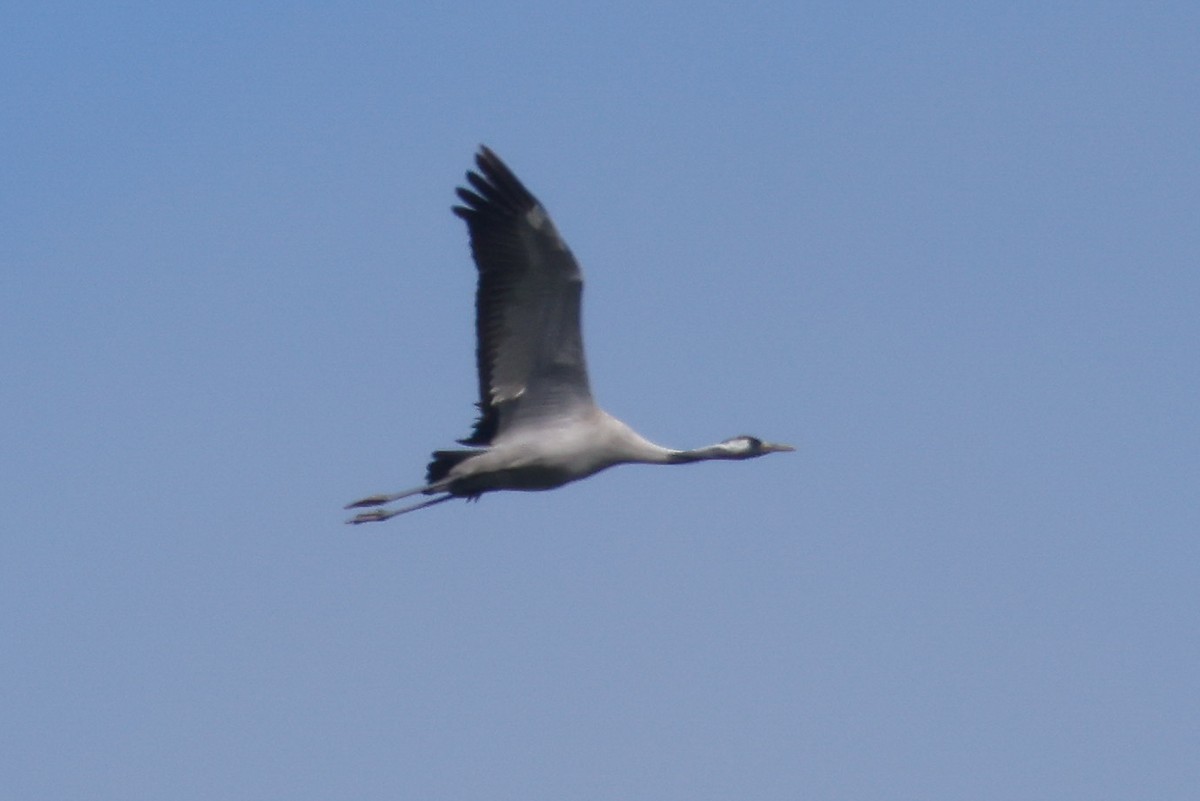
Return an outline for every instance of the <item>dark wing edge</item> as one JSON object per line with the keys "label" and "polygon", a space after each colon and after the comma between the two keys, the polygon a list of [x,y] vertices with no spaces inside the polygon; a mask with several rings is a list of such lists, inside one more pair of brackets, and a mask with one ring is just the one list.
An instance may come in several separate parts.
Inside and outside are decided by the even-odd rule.
{"label": "dark wing edge", "polygon": [[475,191],[460,187],[455,190],[463,205],[454,205],[451,211],[466,222],[469,228],[473,255],[480,270],[476,301],[476,357],[480,399],[476,404],[479,416],[469,437],[457,441],[461,444],[471,446],[487,446],[496,435],[499,425],[499,409],[493,405],[491,395],[493,365],[491,355],[486,345],[503,324],[502,314],[496,303],[487,303],[487,298],[496,296],[492,271],[487,271],[480,259],[481,242],[500,240],[504,231],[512,226],[516,218],[537,206],[538,201],[493,151],[482,145],[475,157],[477,171],[466,172],[466,180]]}
{"label": "dark wing edge", "polygon": [[[512,398],[496,397],[495,374],[499,348],[506,334],[505,309],[524,274],[530,246],[536,241],[553,241],[561,250],[566,250],[542,205],[494,152],[482,145],[475,157],[476,170],[465,174],[469,187],[455,190],[462,203],[451,210],[466,222],[469,230],[472,254],[479,271],[476,299],[476,357],[479,385],[478,417],[470,436],[457,441],[467,446],[487,446],[497,434],[501,421],[500,404]],[[524,366],[532,370],[532,355],[530,364]]]}

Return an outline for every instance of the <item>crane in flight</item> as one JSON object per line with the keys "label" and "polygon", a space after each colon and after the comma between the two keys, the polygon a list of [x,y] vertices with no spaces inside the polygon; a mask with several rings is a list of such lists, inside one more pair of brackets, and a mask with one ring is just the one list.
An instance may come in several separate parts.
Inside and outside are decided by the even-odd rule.
{"label": "crane in flight", "polygon": [[[472,254],[479,272],[476,299],[476,356],[480,394],[479,417],[470,436],[458,441],[467,448],[435,451],[428,465],[425,485],[404,491],[370,496],[346,505],[346,509],[367,508],[346,522],[356,524],[381,521],[458,497],[472,499],[496,490],[549,490],[623,463],[682,464],[708,460],[742,460],[795,449],[743,434],[696,450],[674,450],[649,441],[596,405],[589,386],[580,325],[582,270],[541,204],[491,150],[482,146],[475,159],[476,170],[466,174],[470,188],[457,188],[460,203],[452,211],[467,223]],[[433,496],[402,508],[384,509],[384,505],[416,495]]]}

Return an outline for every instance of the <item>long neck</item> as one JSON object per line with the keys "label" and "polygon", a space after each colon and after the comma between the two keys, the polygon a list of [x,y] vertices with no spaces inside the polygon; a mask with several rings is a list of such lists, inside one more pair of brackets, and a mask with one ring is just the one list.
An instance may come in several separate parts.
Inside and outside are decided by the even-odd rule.
{"label": "long neck", "polygon": [[612,463],[672,464],[681,461],[677,457],[684,452],[664,447],[650,441],[639,434],[626,424],[618,419],[601,411],[610,438],[609,445],[612,449],[613,459]]}
{"label": "long neck", "polygon": [[667,463],[675,464],[717,459],[726,459],[733,458],[722,442],[713,445],[691,450],[681,450],[671,451]]}
{"label": "long neck", "polygon": [[601,411],[610,434],[615,457],[611,463],[628,462],[654,464],[679,464],[716,459],[738,459],[738,455],[732,452],[728,444],[724,442],[692,450],[679,450],[667,448],[647,440],[626,424],[616,418]]}

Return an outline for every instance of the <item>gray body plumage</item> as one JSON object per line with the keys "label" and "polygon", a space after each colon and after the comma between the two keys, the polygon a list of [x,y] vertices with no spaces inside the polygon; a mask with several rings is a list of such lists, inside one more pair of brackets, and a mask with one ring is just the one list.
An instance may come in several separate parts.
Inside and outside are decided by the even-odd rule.
{"label": "gray body plumage", "polygon": [[[476,157],[477,171],[466,173],[470,188],[457,189],[461,203],[452,210],[467,223],[473,257],[479,272],[476,300],[477,369],[479,380],[479,417],[470,436],[459,441],[471,449],[436,451],[427,469],[426,484],[408,491],[371,496],[352,503],[347,508],[374,507],[347,522],[374,522],[457,497],[473,498],[493,490],[549,490],[622,463],[674,464],[711,459],[742,459],[793,449],[744,435],[695,451],[672,450],[652,443],[595,405],[589,386],[580,325],[583,273],[546,211],[496,155],[484,146]],[[386,510],[378,507],[419,493],[436,497],[400,509]]]}

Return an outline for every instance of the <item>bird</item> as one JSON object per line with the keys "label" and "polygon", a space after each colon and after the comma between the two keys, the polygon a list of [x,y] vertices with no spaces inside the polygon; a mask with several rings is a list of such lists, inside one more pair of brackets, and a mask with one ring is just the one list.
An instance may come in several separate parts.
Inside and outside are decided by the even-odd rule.
{"label": "bird", "polygon": [[[796,449],[744,434],[693,450],[678,450],[656,445],[598,406],[590,389],[581,330],[582,270],[545,208],[492,150],[482,145],[475,155],[475,169],[466,173],[467,187],[456,188],[459,203],[451,211],[466,223],[472,256],[479,272],[476,293],[476,363],[479,387],[478,416],[470,436],[457,441],[464,448],[433,451],[422,486],[400,492],[372,495],[345,505],[346,509],[367,509],[345,522],[355,524],[381,521],[456,498],[476,500],[485,493],[504,490],[548,490],[588,477],[613,466],[631,463],[670,465],[713,460],[743,460]],[[400,508],[383,508],[390,503],[418,495],[431,497]]]}

